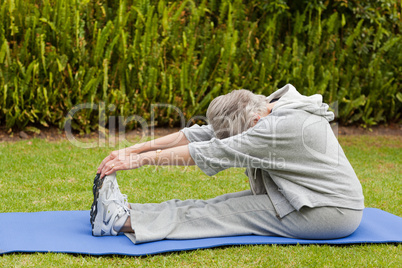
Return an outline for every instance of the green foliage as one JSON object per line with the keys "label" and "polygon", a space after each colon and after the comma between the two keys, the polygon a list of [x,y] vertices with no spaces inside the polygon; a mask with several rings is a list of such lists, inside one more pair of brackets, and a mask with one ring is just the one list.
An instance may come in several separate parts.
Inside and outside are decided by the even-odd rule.
{"label": "green foliage", "polygon": [[[31,124],[63,126],[66,114],[76,105],[84,103],[95,105],[102,102],[117,109],[106,109],[106,119],[112,115],[130,116],[137,113],[147,120],[151,117],[151,103],[172,103],[184,112],[186,119],[205,112],[210,100],[233,89],[246,88],[261,94],[269,94],[279,87],[291,82],[303,94],[323,93],[325,102],[339,104],[339,119],[343,124],[360,123],[366,126],[400,120],[401,109],[402,51],[400,5],[397,0],[366,1],[352,0],[324,1],[293,1],[189,0],[183,1],[127,0],[113,1],[91,0],[2,0],[0,6],[0,125],[21,129]],[[86,109],[75,114],[72,126],[77,130],[88,132],[98,128],[99,110]],[[156,116],[159,125],[176,124],[180,120],[170,108],[158,109]]]}

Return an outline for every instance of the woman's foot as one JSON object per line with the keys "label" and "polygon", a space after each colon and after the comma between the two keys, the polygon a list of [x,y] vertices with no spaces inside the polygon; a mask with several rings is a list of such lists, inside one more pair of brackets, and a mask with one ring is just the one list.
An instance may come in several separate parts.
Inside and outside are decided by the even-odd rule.
{"label": "woman's foot", "polygon": [[114,173],[101,179],[98,175],[95,178],[93,190],[94,197],[94,201],[91,208],[91,215],[92,233],[94,236],[117,235],[125,225],[128,222],[130,214],[126,195],[121,194],[118,186],[115,173]]}

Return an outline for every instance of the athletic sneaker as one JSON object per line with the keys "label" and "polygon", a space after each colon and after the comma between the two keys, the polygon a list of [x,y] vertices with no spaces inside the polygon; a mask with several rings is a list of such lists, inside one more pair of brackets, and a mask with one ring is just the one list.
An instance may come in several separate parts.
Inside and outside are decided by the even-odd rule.
{"label": "athletic sneaker", "polygon": [[94,200],[91,209],[91,215],[92,233],[94,236],[117,235],[129,216],[129,210],[127,200],[127,196],[122,194],[121,193],[118,186],[115,172],[112,175],[105,176],[101,179],[99,174],[96,175],[93,188]]}

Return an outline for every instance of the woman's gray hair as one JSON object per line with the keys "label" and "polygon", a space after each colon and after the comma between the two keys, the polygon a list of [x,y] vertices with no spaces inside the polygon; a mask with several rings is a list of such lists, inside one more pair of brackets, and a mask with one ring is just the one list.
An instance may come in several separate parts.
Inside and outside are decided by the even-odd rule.
{"label": "woman's gray hair", "polygon": [[261,95],[257,95],[248,90],[243,89],[239,90],[235,90],[225,95],[220,96],[214,99],[210,104],[207,111],[207,118],[215,133],[215,136],[219,139],[223,139],[243,132],[253,126],[253,123],[256,118],[256,114],[264,114],[267,110],[267,106],[266,97]]}

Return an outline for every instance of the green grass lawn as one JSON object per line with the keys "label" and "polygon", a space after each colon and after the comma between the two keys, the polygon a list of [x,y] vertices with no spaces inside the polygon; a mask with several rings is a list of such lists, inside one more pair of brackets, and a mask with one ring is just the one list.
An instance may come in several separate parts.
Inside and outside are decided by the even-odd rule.
{"label": "green grass lawn", "polygon": [[[93,198],[91,193],[93,179],[98,165],[101,161],[113,148],[106,146],[101,148],[85,149],[76,147],[67,141],[50,142],[38,139],[9,143],[0,143],[0,212],[30,212],[56,210],[89,210]],[[161,267],[165,266],[186,267],[212,266],[219,267],[231,267],[235,266],[256,267],[281,266],[279,267],[310,266],[317,267],[330,266],[343,267],[347,266],[370,267],[399,267],[402,262],[402,247],[398,245],[308,246],[240,246],[162,254],[148,257],[96,256],[45,253],[29,254],[7,254],[0,257],[0,267],[15,266],[33,267],[64,266],[138,266]],[[248,181],[242,169],[231,169],[224,171],[213,177],[208,177],[195,167],[162,167],[157,170],[153,167],[144,167],[136,170],[118,172],[118,179],[121,190],[129,196],[129,202],[158,202],[175,198],[181,199],[196,198],[205,199],[226,193],[248,189]],[[402,138],[395,136],[340,136],[340,142],[363,185],[366,207],[376,207],[402,217],[402,182],[401,177],[402,149]]]}

